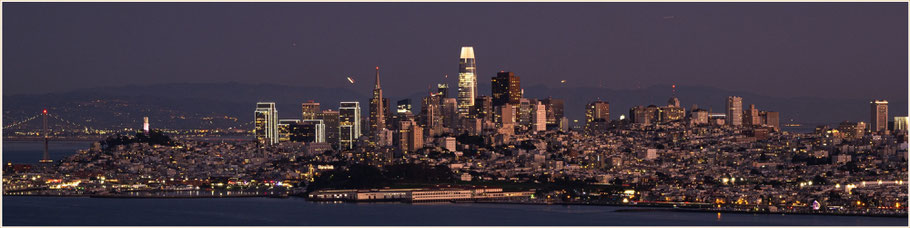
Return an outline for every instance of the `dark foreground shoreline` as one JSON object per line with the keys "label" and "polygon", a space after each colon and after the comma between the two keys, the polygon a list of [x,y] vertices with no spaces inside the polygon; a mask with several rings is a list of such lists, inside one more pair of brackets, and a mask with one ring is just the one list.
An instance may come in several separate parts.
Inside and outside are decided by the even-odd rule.
{"label": "dark foreground shoreline", "polygon": [[[489,204],[522,205],[552,205],[575,206],[603,206],[626,207],[637,207],[632,209],[618,209],[613,212],[627,213],[646,212],[679,212],[702,213],[733,213],[738,214],[801,215],[845,216],[876,217],[904,218],[908,218],[908,214],[861,214],[857,213],[803,212],[779,212],[757,211],[742,211],[727,209],[703,208],[690,207],[684,208],[673,208],[669,206],[649,205],[625,204],[593,203],[577,203],[557,202],[547,203],[525,202],[491,201],[461,201],[452,203],[464,204],[466,203]],[[93,195],[4,195],[4,197],[39,197],[102,198],[125,199],[201,199],[226,198],[303,198],[310,202],[321,202],[308,199],[300,196],[281,194],[270,194],[266,195],[252,194],[222,195],[187,196],[177,195],[113,195],[95,194]],[[364,203],[368,204],[376,202],[347,202],[357,204]]]}

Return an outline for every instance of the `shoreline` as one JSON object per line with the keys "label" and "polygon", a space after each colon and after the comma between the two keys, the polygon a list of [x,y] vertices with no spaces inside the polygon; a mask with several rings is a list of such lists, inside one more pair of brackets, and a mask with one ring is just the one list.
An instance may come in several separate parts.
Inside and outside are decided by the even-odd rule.
{"label": "shoreline", "polygon": [[868,214],[846,213],[819,213],[797,212],[779,212],[757,211],[741,211],[725,209],[715,210],[712,208],[699,208],[695,207],[675,208],[668,206],[642,205],[622,204],[590,203],[567,203],[563,202],[559,203],[537,203],[515,202],[473,202],[473,203],[496,204],[508,204],[531,205],[552,205],[575,206],[605,206],[628,207],[638,207],[633,209],[619,209],[615,211],[624,213],[635,212],[652,212],[656,211],[673,212],[685,212],[708,213],[725,213],[748,214],[767,214],[771,215],[775,214],[788,215],[814,215],[837,216],[852,216],[875,217],[908,218],[908,214],[899,215],[883,214]]}
{"label": "shoreline", "polygon": [[[644,212],[678,212],[701,213],[733,213],[737,214],[798,215],[846,216],[874,217],[895,218],[908,218],[908,214],[897,215],[893,214],[869,214],[847,213],[821,213],[799,212],[779,212],[757,211],[741,211],[725,209],[715,210],[712,208],[699,208],[695,207],[675,208],[667,206],[645,205],[619,204],[597,203],[573,203],[561,202],[547,203],[513,202],[477,201],[463,201],[459,202],[443,202],[441,203],[464,204],[469,203],[486,204],[518,205],[571,206],[601,206],[624,207],[635,207],[628,209],[618,209],[613,212],[625,213]],[[305,197],[288,194],[289,195],[243,195],[221,196],[147,196],[109,195],[102,195],[96,194],[94,195],[5,195],[2,197],[54,197],[77,198],[97,198],[120,199],[191,199],[236,198],[278,198],[282,199],[291,198],[302,198],[309,202],[318,203],[318,200],[312,200]],[[362,203],[389,203],[414,204],[406,202],[344,202],[357,204]]]}

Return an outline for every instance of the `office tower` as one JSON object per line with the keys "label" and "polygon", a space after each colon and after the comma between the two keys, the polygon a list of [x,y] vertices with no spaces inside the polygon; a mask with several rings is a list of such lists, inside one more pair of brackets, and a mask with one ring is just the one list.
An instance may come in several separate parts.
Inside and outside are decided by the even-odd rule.
{"label": "office tower", "polygon": [[458,111],[457,102],[456,98],[443,98],[443,104],[442,109],[444,118],[443,122],[445,127],[455,129],[458,123]]}
{"label": "office tower", "polygon": [[531,99],[521,98],[518,105],[517,121],[520,126],[527,127],[529,128],[531,124],[532,104],[536,103],[535,99],[533,103]]}
{"label": "office tower", "polygon": [[380,129],[386,128],[385,122],[386,118],[386,111],[387,103],[384,103],[383,93],[380,84],[379,72],[379,68],[377,65],[376,69],[374,90],[373,91],[373,95],[370,101],[370,106],[369,121],[370,131],[371,137],[375,137],[380,131]]}
{"label": "office tower", "polygon": [[546,107],[542,102],[537,102],[537,104],[533,105],[531,130],[538,132],[546,130],[547,122],[547,114]]}
{"label": "office tower", "polygon": [[503,104],[505,105],[495,107],[496,111],[496,120],[499,126],[507,126],[505,125],[513,126],[516,121],[516,110],[514,105],[508,104]]}
{"label": "office tower", "polygon": [[871,119],[870,123],[872,132],[882,132],[887,130],[888,118],[888,100],[875,100],[870,102],[871,106]]}
{"label": "office tower", "polygon": [[646,107],[644,106],[637,106],[630,109],[630,116],[633,123],[638,123],[648,125],[660,122],[661,113],[661,109],[654,105],[650,105]]}
{"label": "office tower", "polygon": [[908,123],[910,123],[910,117],[904,116],[903,117],[897,116],[899,117],[894,117],[894,122],[893,131],[896,132],[902,132],[906,134],[908,130]]}
{"label": "office tower", "polygon": [[301,104],[302,110],[302,120],[306,120],[317,119],[316,114],[321,112],[320,105],[320,103],[317,103],[312,100],[309,101]]}
{"label": "office tower", "polygon": [[270,145],[278,143],[278,124],[276,104],[273,102],[258,102],[254,114],[254,122],[255,126],[254,133],[258,142],[262,144],[268,144]]}
{"label": "office tower", "polygon": [[586,106],[586,110],[585,114],[586,118],[586,122],[610,122],[609,103],[604,101],[595,101],[590,103]]}
{"label": "office tower", "polygon": [[667,106],[659,107],[658,112],[660,116],[659,120],[664,123],[669,122],[681,120],[685,117],[685,109],[681,106],[678,98],[674,96],[668,100]]}
{"label": "office tower", "polygon": [[493,108],[494,106],[492,101],[492,97],[488,96],[478,96],[475,102],[475,106],[472,112],[472,116],[480,119],[484,122],[489,122],[489,123],[493,122],[494,117]]}
{"label": "office tower", "polygon": [[761,121],[764,126],[770,127],[777,131],[781,130],[780,129],[779,120],[779,112],[769,111],[763,111],[759,114],[761,117]]}
{"label": "office tower", "polygon": [[707,110],[696,108],[691,111],[691,114],[690,121],[692,124],[699,125],[708,124],[709,117],[708,119],[709,112]]}
{"label": "office tower", "polygon": [[556,98],[547,98],[542,100],[542,102],[546,107],[547,118],[547,122],[548,128],[554,128],[551,126],[558,126],[560,121],[564,116],[564,100]]}
{"label": "office tower", "polygon": [[500,71],[496,76],[491,79],[493,106],[500,106],[507,103],[514,105],[519,104],[522,94],[520,86],[520,78],[511,72],[506,72]]}
{"label": "office tower", "polygon": [[295,125],[301,121],[298,119],[279,119],[278,124],[278,141],[281,142],[285,142],[290,141],[291,135],[291,125]]}
{"label": "office tower", "polygon": [[461,50],[459,68],[458,108],[458,114],[465,116],[469,114],[470,110],[474,105],[475,98],[477,95],[476,86],[477,88],[476,73],[476,66],[473,46],[463,46]]}
{"label": "office tower", "polygon": [[148,135],[150,130],[149,120],[149,116],[148,118],[147,116],[143,118],[143,132]]}
{"label": "office tower", "polygon": [[397,103],[397,113],[400,114],[408,113],[412,113],[412,108],[411,99],[402,99],[404,100],[399,100]]}
{"label": "office tower", "polygon": [[757,126],[761,125],[760,115],[759,114],[759,110],[755,108],[755,104],[751,104],[748,109],[744,111],[743,120],[743,125],[748,126]]}
{"label": "office tower", "polygon": [[315,143],[322,143],[326,142],[325,131],[325,127],[324,120],[318,119],[311,119],[309,120],[303,120],[298,123],[290,125],[290,141],[298,142]]}
{"label": "office tower", "polygon": [[340,102],[339,113],[339,139],[340,147],[343,148],[351,149],[361,135],[361,120],[360,116],[361,112],[359,102]]}
{"label": "office tower", "polygon": [[441,83],[437,85],[437,91],[436,95],[442,98],[447,98],[449,94],[449,85],[444,83]]}
{"label": "office tower", "polygon": [[735,96],[731,96],[727,98],[726,105],[726,124],[730,126],[738,126],[742,125],[742,116],[743,112],[742,107],[742,98]]}
{"label": "office tower", "polygon": [[398,147],[400,151],[405,153],[414,152],[423,147],[423,129],[417,125],[415,121],[409,119],[407,120],[402,120],[398,122],[397,133],[394,138],[394,140]]}
{"label": "office tower", "polygon": [[441,96],[431,94],[431,95],[424,98],[421,108],[421,116],[420,114],[421,124],[428,130],[427,135],[432,136],[436,135],[440,133],[443,127],[443,119],[444,121],[443,113],[441,107]]}
{"label": "office tower", "polygon": [[325,138],[326,142],[336,147],[340,147],[340,135],[339,137],[340,129],[340,115],[339,111],[329,110],[325,110],[316,114],[316,119],[322,120],[325,125]]}

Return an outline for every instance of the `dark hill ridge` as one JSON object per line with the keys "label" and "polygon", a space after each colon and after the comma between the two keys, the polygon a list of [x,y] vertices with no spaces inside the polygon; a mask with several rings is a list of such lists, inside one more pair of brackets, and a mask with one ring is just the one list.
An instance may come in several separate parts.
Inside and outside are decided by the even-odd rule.
{"label": "dark hill ridge", "polygon": [[[254,103],[258,101],[276,101],[280,118],[299,118],[300,103],[311,100],[321,103],[323,109],[337,109],[340,101],[360,100],[363,113],[367,114],[369,93],[355,91],[345,88],[334,88],[261,84],[221,83],[182,83],[140,86],[105,87],[39,95],[16,95],[4,96],[3,113],[3,125],[32,116],[45,107],[64,118],[74,121],[84,121],[98,128],[138,126],[143,116],[150,116],[153,125],[168,128],[229,127],[251,121]],[[711,109],[715,112],[723,112],[726,97],[732,95],[743,97],[744,108],[753,103],[761,110],[780,111],[782,124],[789,119],[802,123],[822,123],[831,124],[846,120],[855,121],[868,121],[869,112],[868,99],[812,98],[784,98],[737,92],[708,87],[686,87],[679,90],[678,96],[683,106],[689,109],[694,104],[698,104],[700,108]],[[628,109],[636,105],[665,105],[672,94],[669,85],[630,90],[619,90],[589,87],[553,88],[541,85],[531,85],[524,88],[526,98],[545,98],[549,96],[566,99],[566,115],[571,119],[577,119],[583,122],[584,104],[597,99],[611,102],[611,118],[616,119],[622,114],[628,115]],[[883,98],[890,100],[890,116],[906,116],[907,99]],[[421,91],[410,94],[415,112],[419,111],[421,100],[426,93]],[[481,95],[490,95],[489,84],[481,83],[478,89]],[[392,104],[403,97],[389,97]],[[454,94],[457,88],[451,88],[450,92]]]}

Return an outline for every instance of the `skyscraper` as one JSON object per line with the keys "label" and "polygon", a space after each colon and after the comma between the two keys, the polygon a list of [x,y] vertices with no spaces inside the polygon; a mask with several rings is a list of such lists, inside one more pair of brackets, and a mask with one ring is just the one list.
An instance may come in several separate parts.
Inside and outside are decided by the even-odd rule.
{"label": "skyscraper", "polygon": [[520,85],[520,78],[513,73],[501,71],[496,76],[491,79],[493,106],[500,106],[507,103],[514,105],[518,105],[522,96]]}
{"label": "skyscraper", "polygon": [[382,90],[380,84],[379,72],[379,68],[377,65],[376,69],[375,82],[372,99],[370,101],[370,108],[369,119],[370,131],[371,137],[375,137],[382,131],[380,130],[386,128],[385,122],[386,116],[385,117],[387,104],[384,102]]}
{"label": "skyscraper", "polygon": [[439,96],[442,98],[447,98],[449,93],[449,85],[444,83],[441,83],[437,85],[437,94],[435,94]]}
{"label": "skyscraper", "polygon": [[340,128],[339,124],[340,118],[339,111],[331,110],[325,110],[321,112],[316,114],[316,119],[322,120],[325,125],[325,138],[326,142],[336,147],[340,147],[340,142],[339,138]]}
{"label": "skyscraper", "polygon": [[474,50],[472,46],[462,46],[460,55],[459,72],[458,105],[457,110],[460,115],[465,116],[469,114],[474,105],[475,99],[477,95],[476,89],[477,85],[476,76],[476,68]]}
{"label": "skyscraper", "polygon": [[279,140],[277,141],[282,142],[284,142],[291,141],[292,129],[291,130],[292,125],[295,125],[301,122],[297,119],[279,119],[278,124]]}
{"label": "skyscraper", "polygon": [[761,121],[758,108],[756,109],[754,104],[751,104],[748,110],[745,110],[743,118],[743,124],[747,126],[757,126],[761,125]]}
{"label": "skyscraper", "polygon": [[472,112],[472,116],[475,118],[478,118],[485,122],[493,122],[494,116],[494,109],[492,103],[492,98],[489,96],[478,96],[475,101],[475,106]]}
{"label": "skyscraper", "polygon": [[339,139],[340,147],[350,149],[361,135],[361,117],[360,119],[361,112],[359,102],[340,102],[339,113]]}
{"label": "skyscraper", "polygon": [[728,96],[726,103],[726,124],[732,126],[738,126],[742,125],[742,117],[743,113],[742,106],[742,98],[735,96]]}
{"label": "skyscraper", "polygon": [[442,127],[443,129],[443,114],[441,106],[441,96],[432,94],[423,99],[423,102],[421,106],[421,123],[427,130],[428,136],[433,136],[441,132]]}
{"label": "skyscraper", "polygon": [[532,118],[531,130],[537,132],[546,130],[547,118],[546,105],[538,101],[536,104],[532,105]]}
{"label": "skyscraper", "polygon": [[884,131],[888,129],[887,124],[888,126],[888,100],[875,100],[870,102],[871,106],[871,132],[880,132]]}
{"label": "skyscraper", "polygon": [[276,104],[273,102],[258,102],[254,114],[254,122],[255,126],[254,133],[258,142],[262,144],[269,144],[269,145],[278,143],[279,138],[277,113]]}
{"label": "skyscraper", "polygon": [[609,122],[610,120],[609,107],[609,103],[604,101],[596,101],[589,103],[586,107],[586,122]]}
{"label": "skyscraper", "polygon": [[762,118],[761,122],[765,125],[765,126],[773,128],[777,131],[778,130],[780,130],[779,119],[779,112],[769,111],[763,111],[759,113]]}
{"label": "skyscraper", "polygon": [[558,126],[560,121],[564,116],[564,103],[565,103],[563,99],[553,98],[548,98],[541,100],[546,107],[547,117],[547,124],[549,129],[549,125]]}
{"label": "skyscraper", "polygon": [[908,122],[910,122],[910,118],[906,116],[900,117],[902,116],[897,116],[899,117],[894,117],[894,123],[893,130],[896,132],[903,132],[906,134],[908,130]]}
{"label": "skyscraper", "polygon": [[302,120],[306,120],[317,119],[316,114],[321,112],[320,105],[320,103],[313,102],[311,99],[310,101],[303,103],[302,104]]}

